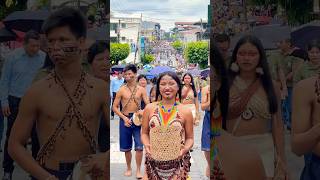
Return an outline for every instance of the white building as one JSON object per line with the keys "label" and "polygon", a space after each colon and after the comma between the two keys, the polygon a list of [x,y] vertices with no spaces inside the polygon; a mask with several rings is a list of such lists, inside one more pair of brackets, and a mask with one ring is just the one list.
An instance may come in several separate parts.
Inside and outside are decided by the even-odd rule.
{"label": "white building", "polygon": [[141,18],[120,17],[112,17],[111,15],[110,22],[110,36],[111,42],[117,42],[118,40],[118,34],[120,35],[120,39],[119,42],[122,43],[127,43],[131,44],[132,43],[136,44],[138,43],[138,39],[139,33],[141,26]]}

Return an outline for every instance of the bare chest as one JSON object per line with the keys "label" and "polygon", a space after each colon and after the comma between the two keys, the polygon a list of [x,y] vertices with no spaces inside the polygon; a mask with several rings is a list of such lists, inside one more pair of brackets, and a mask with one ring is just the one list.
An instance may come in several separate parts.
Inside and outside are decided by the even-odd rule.
{"label": "bare chest", "polygon": [[93,90],[89,89],[87,91],[84,95],[80,97],[76,97],[72,96],[72,102],[68,97],[63,91],[53,88],[47,91],[39,96],[38,116],[40,117],[37,119],[43,121],[44,118],[47,122],[56,122],[61,120],[65,116],[73,116],[72,119],[80,118],[85,121],[88,122],[96,121],[97,117],[101,114],[102,108],[102,102],[101,97],[98,93],[94,93]]}

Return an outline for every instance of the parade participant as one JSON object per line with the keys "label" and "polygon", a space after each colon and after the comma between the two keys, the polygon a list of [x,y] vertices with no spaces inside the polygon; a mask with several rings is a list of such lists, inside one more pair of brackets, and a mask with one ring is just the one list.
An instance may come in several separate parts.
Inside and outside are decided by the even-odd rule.
{"label": "parade participant", "polygon": [[[272,80],[269,72],[265,52],[260,40],[253,36],[248,35],[241,38],[236,45],[234,49],[229,71],[230,81],[230,94],[227,127],[228,132],[236,136],[240,136],[248,142],[253,142],[254,139],[260,142],[265,142],[268,146],[261,146],[254,144],[263,155],[262,156],[268,177],[278,177],[283,179],[287,176],[286,161],[284,151],[284,142],[283,125],[281,117],[280,94],[280,90],[279,89]],[[274,157],[274,163],[270,157]],[[274,155],[273,149],[275,149],[276,154]],[[272,134],[268,133],[272,130]]]}
{"label": "parade participant", "polygon": [[[106,116],[108,115],[107,107],[108,95],[105,89],[107,84],[102,80],[93,77],[82,70],[81,63],[81,54],[80,49],[85,45],[86,29],[86,21],[84,15],[78,10],[71,8],[65,8],[54,11],[45,21],[43,25],[43,31],[46,35],[48,42],[48,51],[50,58],[54,64],[54,69],[47,77],[36,82],[30,87],[20,103],[20,110],[15,123],[13,126],[9,142],[9,152],[18,165],[37,179],[58,179],[63,180],[72,177],[73,168],[82,159],[87,160],[82,163],[90,175],[95,178],[101,174],[105,168],[105,164],[100,162],[106,162],[108,158],[108,152],[99,154],[96,154],[96,135],[98,130],[100,117],[102,113]],[[30,135],[35,122],[40,145],[40,150],[36,159],[33,159],[24,146]]]}
{"label": "parade participant", "polygon": [[225,62],[226,66],[229,66],[229,64],[231,60],[231,58],[229,54],[230,42],[230,37],[226,34],[217,34],[214,38],[214,40],[217,45],[217,46],[221,52]]}
{"label": "parade participant", "polygon": [[299,67],[303,64],[304,60],[299,58],[292,55],[293,49],[290,38],[285,38],[278,43],[279,51],[273,52],[269,58],[268,57],[268,61],[270,68],[270,72],[273,80],[277,82],[281,90],[281,95],[283,100],[282,104],[283,108],[283,118],[288,130],[292,129],[291,128],[291,110],[292,102],[291,104],[292,97],[293,79],[294,75]]}
{"label": "parade participant", "polygon": [[[116,95],[116,94],[119,90],[120,88],[124,83],[123,73],[120,71],[121,72],[115,71],[115,73],[116,77],[111,79],[110,90],[111,95],[112,99],[112,105],[113,105]],[[114,119],[114,112],[111,107],[111,119]]]}
{"label": "parade participant", "polygon": [[193,145],[194,141],[192,112],[175,99],[181,96],[181,86],[180,81],[176,73],[167,71],[161,74],[157,82],[156,91],[156,102],[147,105],[144,111],[143,117],[142,132],[141,138],[146,150],[146,155],[145,166],[146,172],[143,179],[186,179],[190,170],[190,156],[189,152]]}
{"label": "parade participant", "polygon": [[313,76],[318,74],[319,72],[320,74],[320,42],[316,40],[312,41],[307,45],[308,54],[308,57],[309,61],[305,61],[303,65],[298,69],[294,76],[293,81],[294,84],[298,83],[301,80],[306,79]]}
{"label": "parade participant", "polygon": [[305,166],[301,175],[300,179],[303,180],[320,179],[320,173],[318,169],[320,162],[319,133],[320,125],[319,127],[320,107],[320,74],[301,81],[294,86],[293,97],[293,103],[292,126],[292,139],[291,141],[292,151],[299,156],[305,155]]}
{"label": "parade participant", "polygon": [[34,31],[30,31],[25,34],[24,40],[24,46],[13,51],[7,56],[3,67],[0,85],[2,114],[7,117],[8,122],[7,124],[6,137],[4,149],[3,160],[3,167],[4,171],[3,175],[3,179],[11,179],[14,168],[14,162],[12,158],[8,152],[8,142],[12,127],[15,121],[16,121],[17,115],[20,110],[19,106],[21,99],[25,94],[27,90],[31,85],[33,80],[38,72],[44,64],[45,57],[45,53],[40,50],[40,35]]}
{"label": "parade participant", "polygon": [[[136,78],[137,69],[135,65],[129,64],[123,70],[126,83],[121,87],[117,93],[113,106],[113,110],[120,118],[120,151],[125,153],[127,168],[124,174],[126,176],[131,176],[132,174],[131,163],[132,155],[131,151],[132,147],[132,137],[134,138],[136,155],[136,166],[137,164],[136,177],[138,178],[142,178],[141,172],[140,172],[143,153],[143,145],[140,140],[141,122],[136,122],[132,120],[133,114],[142,115],[143,111],[141,110],[141,106],[140,102],[143,100],[145,104],[148,104],[149,102],[145,88],[138,85]],[[122,111],[119,110],[119,106],[120,102],[122,105]]]}
{"label": "parade participant", "polygon": [[[104,80],[108,84],[110,80],[108,77],[109,71],[110,69],[108,63],[109,44],[107,42],[99,41],[101,42],[98,41],[89,47],[87,58],[90,65],[91,72],[94,77]],[[99,131],[98,136],[98,140],[99,148],[100,152],[105,152],[110,149],[110,140],[109,135],[110,133],[108,127],[110,126],[106,124],[106,121],[103,116],[100,121]]]}
{"label": "parade participant", "polygon": [[[137,77],[137,81],[140,86],[145,89],[145,90],[147,94],[147,88],[146,90],[147,86],[147,79],[145,75],[141,74]],[[146,104],[145,104],[143,100],[141,102],[141,109],[144,109]],[[148,93],[147,96],[149,96]]]}
{"label": "parade participant", "polygon": [[210,121],[210,85],[206,85],[202,90],[202,92],[201,109],[206,112],[205,113],[203,120],[202,132],[201,141],[201,150],[204,151],[204,154],[208,164],[206,171],[206,176],[209,177],[210,177],[210,126],[211,128]]}
{"label": "parade participant", "polygon": [[200,121],[199,104],[197,93],[194,82],[193,77],[190,73],[186,73],[182,78],[183,83],[181,101],[183,105],[184,103],[184,105],[192,110],[193,121],[194,125],[198,126]]}
{"label": "parade participant", "polygon": [[156,85],[154,85],[150,90],[150,103],[151,103],[156,101]]}
{"label": "parade participant", "polygon": [[[211,61],[210,63],[213,67],[213,76],[211,84],[214,87],[210,93],[213,98],[210,105],[211,113],[211,133],[210,137],[211,143],[211,150],[210,157],[211,163],[210,176],[211,180],[265,180],[265,173],[261,158],[255,150],[250,148],[245,144],[225,131],[226,122],[228,111],[228,98],[229,94],[227,72],[225,67],[223,58],[218,49],[212,43],[210,46],[210,57]],[[233,153],[230,149],[237,149],[237,153]]]}

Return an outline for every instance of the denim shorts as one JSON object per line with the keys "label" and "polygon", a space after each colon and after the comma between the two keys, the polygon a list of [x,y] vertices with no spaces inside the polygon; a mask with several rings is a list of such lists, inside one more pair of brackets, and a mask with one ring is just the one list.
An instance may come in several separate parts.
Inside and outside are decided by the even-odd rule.
{"label": "denim shorts", "polygon": [[201,144],[201,150],[204,151],[210,151],[210,129],[211,131],[210,126],[211,128],[210,123],[210,111],[205,111],[205,115],[204,116],[202,129]]}
{"label": "denim shorts", "polygon": [[[143,145],[141,141],[141,126],[137,126],[132,123],[133,124],[129,127],[126,127],[123,119],[121,117],[119,125],[121,127],[119,128],[120,140],[120,151],[125,152],[131,151],[133,143],[133,139],[134,140],[135,146],[135,150],[143,150]],[[127,117],[130,119],[133,115],[133,113],[129,113],[129,114]]]}

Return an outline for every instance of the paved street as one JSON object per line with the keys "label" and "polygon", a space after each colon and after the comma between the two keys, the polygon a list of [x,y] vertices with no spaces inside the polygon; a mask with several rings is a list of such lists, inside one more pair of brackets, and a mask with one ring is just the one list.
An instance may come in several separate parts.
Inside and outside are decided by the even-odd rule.
{"label": "paved street", "polygon": [[[135,166],[134,153],[133,155],[132,164],[133,172],[133,176],[129,177],[127,177],[123,176],[123,174],[126,169],[126,165],[124,153],[120,152],[119,149],[119,119],[117,116],[113,121],[112,119],[110,124],[111,132],[111,140],[110,138],[111,146],[111,153],[110,157],[111,165],[111,180],[124,180],[135,179]],[[206,164],[207,164],[203,153],[201,150],[201,140],[202,120],[200,124],[200,125],[194,129],[195,141],[193,151],[191,154],[192,157],[191,162],[191,170],[190,175],[191,179],[202,180],[206,180],[205,173]]]}

